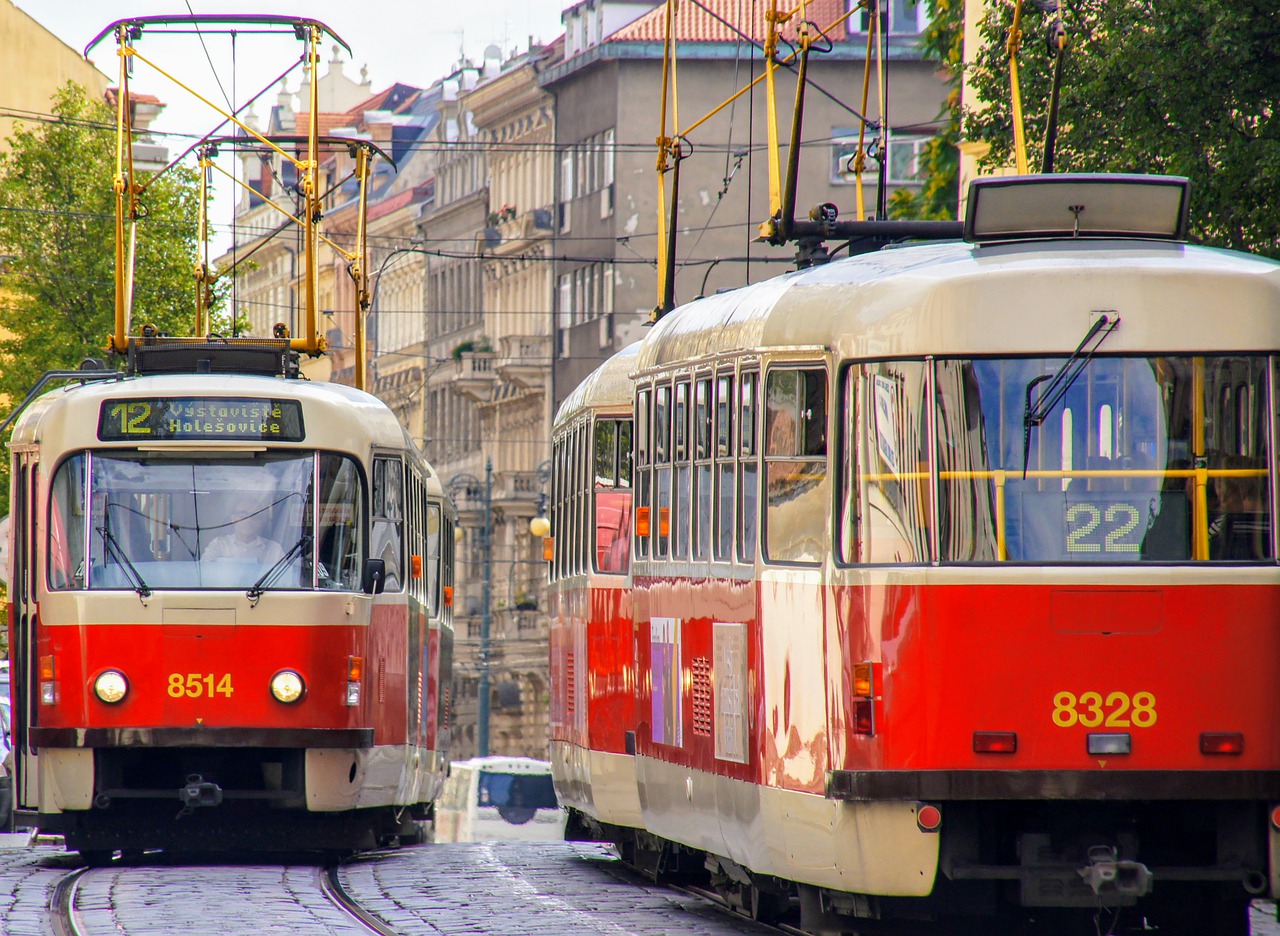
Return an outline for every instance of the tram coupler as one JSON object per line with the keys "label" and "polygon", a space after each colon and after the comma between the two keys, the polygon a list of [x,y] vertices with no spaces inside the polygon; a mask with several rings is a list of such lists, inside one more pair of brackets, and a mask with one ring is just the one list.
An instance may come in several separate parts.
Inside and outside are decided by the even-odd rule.
{"label": "tram coupler", "polygon": [[1128,897],[1142,897],[1149,893],[1152,887],[1152,873],[1143,863],[1129,860],[1119,860],[1116,847],[1104,845],[1090,847],[1088,851],[1089,864],[1076,871],[1097,896],[1109,892]]}
{"label": "tram coupler", "polygon": [[178,796],[183,805],[187,809],[198,807],[212,807],[221,805],[223,798],[223,791],[216,783],[205,781],[201,775],[192,775],[187,778],[187,784],[178,790]]}

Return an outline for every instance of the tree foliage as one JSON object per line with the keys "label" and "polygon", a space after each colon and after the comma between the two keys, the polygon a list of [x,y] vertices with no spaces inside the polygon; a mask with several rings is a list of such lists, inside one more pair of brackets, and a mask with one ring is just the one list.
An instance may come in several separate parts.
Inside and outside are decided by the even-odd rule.
{"label": "tree foliage", "polygon": [[[6,258],[1,279],[5,297],[0,307],[0,326],[9,333],[0,343],[4,359],[0,390],[16,403],[45,369],[74,367],[86,356],[103,357],[107,335],[114,328],[114,197],[112,186],[115,158],[114,117],[105,102],[91,101],[82,87],[68,84],[54,96],[53,121],[14,131],[11,152],[0,154],[0,242]],[[152,323],[175,334],[189,334],[194,320],[194,278],[199,190],[195,173],[178,168],[154,183],[142,198],[146,216],[139,221],[134,299],[134,321]]]}
{"label": "tree foliage", "polygon": [[[0,154],[0,392],[8,398],[4,411],[19,403],[45,370],[75,368],[86,357],[104,357],[107,337],[114,327],[114,216],[115,118],[105,101],[91,100],[83,88],[70,83],[54,94],[52,120],[14,131],[9,152]],[[190,334],[194,323],[196,242],[199,189],[195,173],[179,168],[158,179],[142,197],[146,216],[139,221],[133,308],[135,325],[149,322],[172,334]],[[7,504],[7,482],[0,495]],[[7,464],[0,472],[7,478]]]}
{"label": "tree foliage", "polygon": [[[1192,182],[1190,225],[1193,237],[1209,244],[1280,256],[1280,67],[1280,20],[1273,0],[1060,0],[1067,45],[1062,84],[1055,171],[1159,173],[1187,176]],[[980,30],[985,43],[975,62],[969,63],[971,83],[987,106],[964,115],[967,137],[992,145],[983,167],[1011,164],[1013,144],[1007,42],[1013,16],[1012,0],[992,4]],[[1057,14],[1039,9],[1052,4],[1024,0],[1020,65],[1023,108],[1032,171],[1040,167],[1054,62],[1047,36]]]}
{"label": "tree foliage", "polygon": [[963,68],[964,0],[926,0],[930,20],[921,37],[922,48],[927,58],[938,62],[946,77],[948,92],[941,116],[945,121],[940,130],[924,147],[923,158],[925,181],[919,192],[900,188],[890,197],[889,212],[891,218],[915,220],[951,220],[956,218],[958,199],[959,157],[957,147],[960,137],[960,94]]}

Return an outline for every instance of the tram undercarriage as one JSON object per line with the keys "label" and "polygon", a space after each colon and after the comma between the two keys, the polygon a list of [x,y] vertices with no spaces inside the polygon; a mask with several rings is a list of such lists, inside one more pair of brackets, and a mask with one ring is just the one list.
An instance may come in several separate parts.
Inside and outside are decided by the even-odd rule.
{"label": "tram undercarriage", "polygon": [[1164,934],[1247,936],[1249,902],[1269,891],[1266,816],[1256,803],[1185,801],[1086,803],[994,801],[945,803],[939,869],[933,892],[924,898],[858,894],[791,882],[752,872],[729,860],[658,839],[646,832],[602,825],[574,811],[566,838],[597,838],[615,842],[625,862],[656,880],[711,888],[743,915],[769,923],[785,922],[813,934],[892,933],[921,922],[943,923],[945,932],[990,933],[996,920],[1002,933],[1079,934],[1095,919],[1116,934],[1155,929]]}
{"label": "tram undercarriage", "polygon": [[[114,851],[135,852],[156,848],[172,852],[285,851],[349,852],[374,848],[392,841],[415,841],[422,838],[416,821],[427,818],[427,804],[399,807],[387,805],[326,811],[309,811],[308,800],[316,801],[318,790],[308,790],[307,750],[284,748],[99,748],[93,750],[93,792],[89,807],[39,815],[40,830],[64,835],[68,849],[80,851],[89,861],[108,859]],[[354,759],[350,780],[356,782]]]}

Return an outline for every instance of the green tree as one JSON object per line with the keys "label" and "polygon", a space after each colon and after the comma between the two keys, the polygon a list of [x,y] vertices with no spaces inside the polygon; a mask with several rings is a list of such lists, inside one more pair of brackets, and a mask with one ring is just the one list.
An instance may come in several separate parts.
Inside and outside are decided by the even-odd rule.
{"label": "green tree", "polygon": [[[115,116],[105,102],[92,100],[83,88],[69,83],[53,96],[53,120],[14,131],[9,152],[0,154],[0,345],[0,391],[9,401],[0,408],[7,411],[20,402],[45,370],[74,368],[86,357],[104,357],[107,337],[114,327],[114,216]],[[133,321],[137,327],[147,321],[172,334],[190,334],[194,322],[196,241],[199,188],[196,173],[178,167],[156,181],[143,196],[145,215],[138,225]],[[8,463],[0,458],[0,515],[8,511]]]}
{"label": "green tree", "polygon": [[964,0],[927,0],[929,22],[921,37],[922,48],[929,59],[938,62],[946,75],[948,94],[941,116],[945,121],[937,134],[925,145],[922,159],[925,171],[925,181],[919,192],[900,188],[890,197],[889,212],[891,218],[909,220],[951,220],[956,218],[958,199],[959,157],[957,146],[960,136],[960,93],[963,67]]}
{"label": "green tree", "polygon": [[[1280,67],[1280,22],[1273,0],[1060,0],[1068,50],[1063,72],[1055,171],[1161,173],[1186,176],[1192,181],[1191,236],[1208,244],[1280,256]],[[985,46],[971,66],[971,83],[987,107],[965,115],[968,136],[991,144],[985,167],[1012,163],[1011,94],[1006,46],[1014,5],[1006,0],[992,8],[980,27]],[[1023,108],[1032,171],[1040,168],[1054,62],[1046,38],[1058,15],[1026,0],[1023,7],[1023,42],[1019,59]]]}

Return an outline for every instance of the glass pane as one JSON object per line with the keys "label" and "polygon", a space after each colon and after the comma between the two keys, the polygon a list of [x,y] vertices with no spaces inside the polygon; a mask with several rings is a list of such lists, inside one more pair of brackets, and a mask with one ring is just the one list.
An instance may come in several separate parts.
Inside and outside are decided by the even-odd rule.
{"label": "glass pane", "polygon": [[432,617],[439,617],[441,602],[441,535],[442,515],[440,506],[432,504],[427,507],[427,560],[426,565],[428,614]]}
{"label": "glass pane", "polygon": [[824,369],[771,370],[769,374],[766,410],[766,555],[771,561],[818,562],[824,554],[829,524],[829,489],[826,483],[826,377]]}
{"label": "glass pane", "polygon": [[354,461],[346,457],[322,453],[319,457],[319,488],[317,541],[316,584],[320,589],[358,590],[361,583],[360,572],[364,556],[363,527],[363,492],[359,469]]}
{"label": "glass pane", "polygon": [[85,588],[85,455],[77,454],[66,460],[59,466],[52,482],[49,533],[49,547],[48,572],[49,586],[52,590]]}
{"label": "glass pane", "polygon": [[759,482],[757,464],[753,461],[740,464],[740,487],[738,500],[739,508],[737,528],[738,556],[741,561],[754,562],[756,551],[756,521],[758,509],[757,499]]}
{"label": "glass pane", "polygon": [[681,465],[676,468],[676,491],[671,512],[672,536],[672,558],[684,559],[688,558],[689,552],[690,507],[692,503],[691,494],[691,471],[687,465]]}
{"label": "glass pane", "polygon": [[594,457],[595,461],[595,484],[613,486],[616,480],[616,470],[617,422],[612,420],[598,420],[595,425]]}
{"label": "glass pane", "polygon": [[620,420],[618,424],[618,486],[629,488],[632,482],[632,424],[630,420]]}
{"label": "glass pane", "polygon": [[706,560],[709,554],[712,524],[712,469],[710,464],[695,465],[693,507],[693,529],[692,558],[696,560]]}
{"label": "glass pane", "polygon": [[731,456],[731,445],[732,431],[731,415],[734,409],[733,400],[733,377],[728,375],[717,378],[716,399],[716,457],[722,457]]}
{"label": "glass pane", "polygon": [[[856,561],[867,563],[913,563],[929,561],[927,528],[930,482],[924,415],[926,370],[921,362],[900,361],[856,365],[856,398],[846,404],[846,417],[857,420],[848,429],[856,447],[854,461],[855,471],[848,480],[842,511],[844,515],[842,538],[851,545],[856,542]],[[854,531],[847,526],[856,517],[861,525]]]}
{"label": "glass pane", "polygon": [[676,385],[676,398],[673,423],[674,441],[674,456],[677,460],[687,459],[689,455],[687,441],[689,406],[688,408],[689,386],[688,382],[681,382]]}
{"label": "glass pane", "polygon": [[625,573],[629,566],[628,546],[630,542],[631,512],[631,491],[618,489],[600,491],[595,494],[596,565],[600,573]]}
{"label": "glass pane", "polygon": [[756,400],[755,388],[758,377],[756,373],[744,373],[741,375],[739,424],[740,442],[740,454],[750,456],[756,454],[755,421]]}
{"label": "glass pane", "polygon": [[709,459],[711,455],[712,413],[710,400],[711,392],[711,382],[709,378],[697,380],[695,386],[694,437],[694,459]]}
{"label": "glass pane", "polygon": [[946,560],[961,561],[1000,559],[1035,562],[1268,561],[1273,558],[1269,440],[1270,434],[1269,369],[1262,357],[1222,356],[1216,357],[1094,358],[1055,405],[1035,414],[1043,418],[1023,436],[1028,397],[1034,410],[1045,398],[1044,389],[1065,364],[1065,358],[949,362],[939,365],[940,461],[952,466],[942,477],[940,528]]}
{"label": "glass pane", "polygon": [[651,523],[655,536],[657,557],[666,557],[669,553],[671,525],[671,485],[672,481],[670,468],[660,468],[655,471],[656,493],[655,509],[651,518]]}
{"label": "glass pane", "polygon": [[733,556],[734,500],[734,465],[730,463],[716,463],[716,477],[717,491],[716,534],[714,556],[717,561],[730,561]]}
{"label": "glass pane", "polygon": [[657,387],[655,399],[653,427],[654,445],[654,455],[656,463],[665,463],[669,461],[670,455],[669,449],[670,427],[670,386]]}
{"label": "glass pane", "polygon": [[171,457],[93,453],[90,483],[91,522],[88,587],[93,589],[160,588],[247,588],[259,582],[269,587],[309,587],[311,583],[311,487],[314,458],[310,453],[261,453],[247,458],[223,459],[203,457],[198,461]]}
{"label": "glass pane", "polygon": [[649,432],[650,419],[649,408],[649,390],[639,392],[637,399],[636,414],[637,425],[636,430],[636,450],[639,464],[644,465],[650,463],[649,454],[650,437]]}

